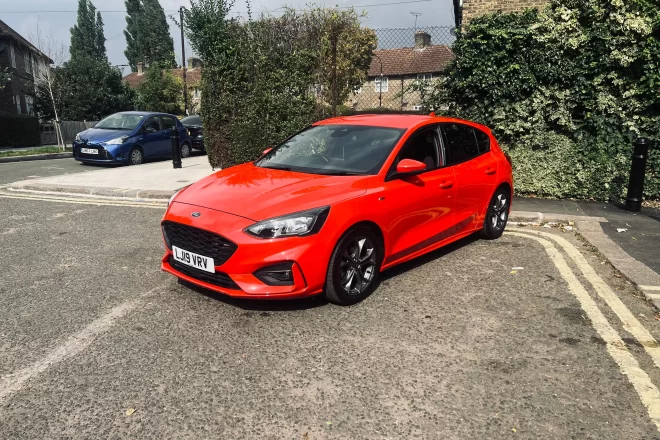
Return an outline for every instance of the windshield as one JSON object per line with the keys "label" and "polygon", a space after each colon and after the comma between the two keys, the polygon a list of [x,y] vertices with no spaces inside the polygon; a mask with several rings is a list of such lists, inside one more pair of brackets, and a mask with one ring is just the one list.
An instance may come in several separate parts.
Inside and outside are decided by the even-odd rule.
{"label": "windshield", "polygon": [[382,127],[351,125],[321,125],[311,127],[297,134],[272,150],[262,158],[256,162],[256,166],[318,174],[377,174],[394,146],[406,130]]}
{"label": "windshield", "polygon": [[186,117],[181,120],[181,123],[185,125],[192,125],[201,126],[202,122],[200,116],[196,115],[193,115]]}
{"label": "windshield", "polygon": [[107,117],[96,124],[93,128],[103,129],[126,130],[132,130],[136,128],[144,117],[143,115],[127,114],[118,113]]}

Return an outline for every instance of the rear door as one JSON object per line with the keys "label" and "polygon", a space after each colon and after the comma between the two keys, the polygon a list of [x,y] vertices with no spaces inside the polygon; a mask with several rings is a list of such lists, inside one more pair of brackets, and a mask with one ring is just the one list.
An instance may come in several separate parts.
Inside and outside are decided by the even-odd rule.
{"label": "rear door", "polygon": [[[177,121],[173,116],[161,115],[161,121],[164,132],[164,136],[167,142],[164,150],[163,155],[167,155],[171,156],[172,152],[172,145],[171,141],[172,137],[172,129],[177,127]],[[184,136],[182,132],[184,130],[179,130],[180,142]]]}
{"label": "rear door", "polygon": [[441,125],[448,163],[454,170],[456,181],[456,198],[455,211],[457,223],[464,225],[466,229],[478,228],[482,226],[487,206],[496,185],[498,162],[490,150],[490,139],[487,134],[469,125],[458,123],[445,123]]}
{"label": "rear door", "polygon": [[[442,152],[438,129],[436,125],[424,126],[411,136],[400,151],[385,181],[380,206],[381,224],[386,225],[389,240],[388,249],[389,256],[384,265],[410,256],[446,238],[443,234],[449,231],[454,221],[453,211],[455,194],[453,169],[445,166],[444,154]],[[397,163],[403,159],[413,159],[427,164],[427,170],[417,175],[411,176],[397,177],[395,173]]]}

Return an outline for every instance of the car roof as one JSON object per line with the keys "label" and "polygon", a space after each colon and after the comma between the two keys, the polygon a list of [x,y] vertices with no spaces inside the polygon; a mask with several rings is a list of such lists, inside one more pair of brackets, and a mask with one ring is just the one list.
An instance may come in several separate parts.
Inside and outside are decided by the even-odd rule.
{"label": "car roof", "polygon": [[158,112],[137,111],[125,111],[123,112],[118,112],[121,114],[133,115],[142,116],[162,115],[171,116],[175,116],[170,114]]}
{"label": "car roof", "polygon": [[313,124],[316,125],[332,125],[336,124],[351,125],[364,125],[382,127],[408,129],[414,128],[425,123],[451,123],[451,122],[468,124],[479,128],[484,131],[490,132],[489,128],[480,124],[466,120],[433,115],[407,114],[364,114],[348,116],[343,116],[326,119]]}

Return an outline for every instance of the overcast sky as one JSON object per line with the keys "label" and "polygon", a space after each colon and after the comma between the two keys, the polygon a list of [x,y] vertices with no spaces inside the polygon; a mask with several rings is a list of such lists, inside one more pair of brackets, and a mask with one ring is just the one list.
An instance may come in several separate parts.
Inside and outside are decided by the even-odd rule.
{"label": "overcast sky", "polygon": [[[452,0],[341,0],[337,1],[319,0],[315,4],[326,6],[355,6],[358,11],[364,10],[368,15],[363,21],[365,25],[376,28],[405,27],[414,27],[415,18],[410,12],[418,12],[422,14],[417,21],[417,27],[434,26],[453,26]],[[57,43],[62,43],[68,48],[70,37],[69,29],[75,24],[76,16],[77,0],[23,0],[19,1],[1,0],[0,5],[0,18],[26,38],[30,39],[38,26],[42,35],[52,35]],[[110,62],[114,65],[128,64],[123,52],[126,44],[123,32],[126,24],[124,0],[91,0],[103,16],[107,51]],[[160,0],[170,23],[170,32],[174,39],[177,62],[181,64],[181,49],[180,30],[168,16],[178,13],[179,6],[189,6],[190,0]],[[252,10],[257,12],[268,11],[277,15],[277,9],[285,5],[296,8],[303,8],[311,2],[304,0],[252,0]],[[245,0],[236,0],[233,10],[234,14],[244,14],[247,9]],[[191,57],[191,48],[186,46],[186,56]],[[130,69],[124,67],[124,74],[128,74]]]}

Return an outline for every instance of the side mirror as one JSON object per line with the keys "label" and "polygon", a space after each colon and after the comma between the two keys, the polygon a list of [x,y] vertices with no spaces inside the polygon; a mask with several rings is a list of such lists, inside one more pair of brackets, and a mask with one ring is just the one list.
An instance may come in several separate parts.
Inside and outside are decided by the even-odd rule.
{"label": "side mirror", "polygon": [[410,159],[402,159],[397,165],[396,170],[397,174],[404,176],[407,175],[413,175],[425,171],[427,167],[425,163],[418,161]]}
{"label": "side mirror", "polygon": [[155,133],[156,131],[157,130],[153,127],[147,126],[144,129],[145,133]]}

